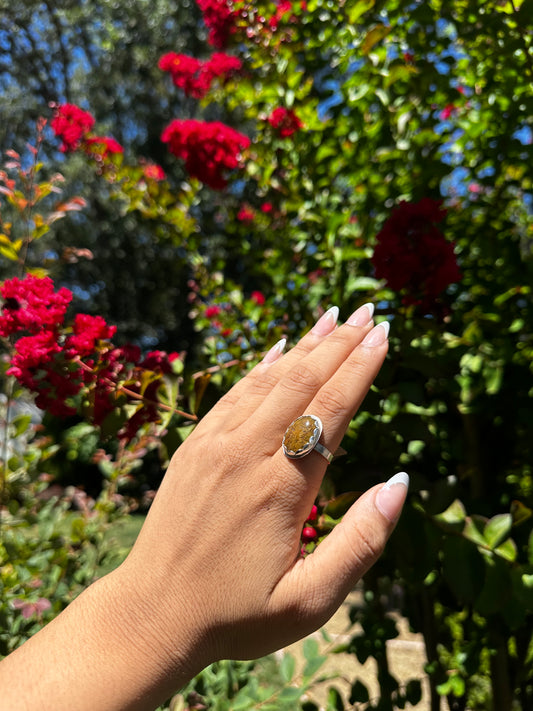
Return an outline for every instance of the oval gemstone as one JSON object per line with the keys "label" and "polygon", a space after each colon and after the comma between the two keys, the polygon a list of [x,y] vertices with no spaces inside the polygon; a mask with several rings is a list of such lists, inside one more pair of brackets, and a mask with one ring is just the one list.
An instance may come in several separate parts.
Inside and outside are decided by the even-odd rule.
{"label": "oval gemstone", "polygon": [[297,418],[287,429],[283,439],[283,448],[286,455],[290,458],[299,458],[304,456],[314,448],[322,432],[322,424],[319,418],[312,415],[304,415]]}

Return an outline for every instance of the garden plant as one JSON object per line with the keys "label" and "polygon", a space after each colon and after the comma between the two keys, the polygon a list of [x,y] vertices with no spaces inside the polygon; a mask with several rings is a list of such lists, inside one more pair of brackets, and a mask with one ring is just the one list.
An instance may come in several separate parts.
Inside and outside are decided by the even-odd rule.
{"label": "garden plant", "polygon": [[[346,699],[331,680],[326,709],[392,710],[422,703],[429,709],[525,711],[533,705],[533,297],[533,48],[533,1],[303,0],[196,0],[197,55],[184,53],[178,37],[167,36],[168,48],[152,61],[151,72],[177,113],[160,120],[158,150],[120,144],[80,95],[75,102],[58,95],[41,113],[25,153],[7,150],[0,173],[1,336],[3,385],[0,502],[0,654],[7,654],[63,609],[80,590],[118,558],[105,533],[134,510],[147,507],[167,460],[209,408],[282,336],[291,344],[331,305],[338,305],[344,318],[365,301],[375,303],[375,319],[391,321],[391,346],[385,366],[343,440],[344,455],[334,460],[302,534],[302,555],[311,555],[358,494],[402,467],[411,477],[411,496],[384,556],[362,581],[362,603],[351,608],[352,639],[330,651],[354,654],[361,663],[373,658],[380,691],[377,697],[356,677]],[[97,257],[100,224],[86,222],[92,202],[100,201],[119,224],[140,226],[131,239],[172,264],[180,281],[172,347],[163,329],[128,334],[98,309],[105,288],[90,270]],[[224,662],[206,670],[169,703],[171,709],[318,709],[310,691],[325,660],[312,640],[306,643],[306,669],[297,676],[293,657],[255,664]],[[399,635],[393,611],[405,616],[424,641],[428,690],[423,698],[420,678],[397,680],[388,668],[387,641]],[[174,293],[163,272],[154,293]],[[73,240],[85,230],[93,236],[94,249]],[[99,184],[98,196],[84,189],[84,180]],[[92,275],[84,290],[78,275]]]}

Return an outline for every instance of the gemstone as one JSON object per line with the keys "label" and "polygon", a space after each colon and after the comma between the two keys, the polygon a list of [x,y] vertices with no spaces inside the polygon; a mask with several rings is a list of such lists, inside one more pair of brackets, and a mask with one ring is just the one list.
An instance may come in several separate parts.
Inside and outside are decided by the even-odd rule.
{"label": "gemstone", "polygon": [[310,452],[315,446],[318,441],[322,431],[322,424],[319,418],[312,415],[304,415],[297,418],[286,430],[283,440],[283,448],[286,455],[290,458],[299,458],[304,456]]}

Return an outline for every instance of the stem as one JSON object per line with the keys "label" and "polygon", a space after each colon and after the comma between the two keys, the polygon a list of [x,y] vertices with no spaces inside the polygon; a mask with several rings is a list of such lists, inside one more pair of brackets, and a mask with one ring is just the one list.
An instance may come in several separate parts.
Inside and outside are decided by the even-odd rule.
{"label": "stem", "polygon": [[[423,589],[419,596],[421,604],[420,606],[422,617],[422,631],[424,639],[427,660],[430,665],[435,666],[440,666],[437,649],[437,632],[435,622],[433,602],[427,589]],[[436,676],[434,673],[429,675],[431,711],[440,711],[441,705],[441,698],[436,689],[437,683]]]}
{"label": "stem", "polygon": [[2,440],[2,468],[0,478],[0,529],[2,525],[2,517],[4,501],[6,499],[6,505],[7,503],[7,499],[6,495],[7,487],[7,457],[8,449],[9,427],[11,408],[12,399],[14,387],[14,382],[12,378],[9,378],[6,389],[6,410],[4,422],[4,428]]}
{"label": "stem", "polygon": [[512,695],[510,685],[507,647],[505,638],[499,635],[495,642],[495,652],[491,657],[490,662],[492,694],[492,705],[493,711],[511,711],[512,705]]}

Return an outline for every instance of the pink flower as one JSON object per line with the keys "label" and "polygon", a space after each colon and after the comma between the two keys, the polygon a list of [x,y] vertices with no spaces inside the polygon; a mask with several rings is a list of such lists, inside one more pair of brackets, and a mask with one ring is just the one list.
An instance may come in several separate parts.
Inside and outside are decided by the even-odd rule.
{"label": "pink flower", "polygon": [[278,132],[281,137],[288,137],[292,135],[303,127],[303,124],[296,114],[293,110],[279,107],[272,111],[268,119],[269,124]]}
{"label": "pink flower", "polygon": [[58,107],[50,124],[56,136],[62,140],[62,145],[60,150],[64,152],[76,150],[79,146],[81,139],[88,133],[96,121],[91,114],[72,104],[63,104]]}
{"label": "pink flower", "polygon": [[161,140],[169,144],[169,149],[176,157],[184,160],[186,168],[191,176],[200,180],[214,189],[222,189],[227,186],[226,172],[241,166],[241,151],[247,148],[250,144],[249,138],[220,122],[204,122],[196,120],[175,120],[164,129]]}
{"label": "pink flower", "polygon": [[51,603],[48,599],[40,597],[37,601],[33,602],[22,599],[14,599],[11,603],[12,607],[21,611],[22,616],[26,619],[28,619],[36,614],[39,618],[44,611],[51,609]]}

